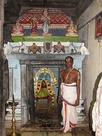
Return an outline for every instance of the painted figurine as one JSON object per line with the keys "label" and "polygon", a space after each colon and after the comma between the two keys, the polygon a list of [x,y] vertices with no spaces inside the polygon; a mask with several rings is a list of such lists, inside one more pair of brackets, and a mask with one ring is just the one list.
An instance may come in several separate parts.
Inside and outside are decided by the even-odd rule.
{"label": "painted figurine", "polygon": [[50,17],[49,17],[47,8],[45,8],[43,14],[42,18],[43,24],[43,31],[46,35],[48,33],[49,29],[50,21]]}
{"label": "painted figurine", "polygon": [[13,26],[12,34],[10,35],[14,35],[17,36],[15,35],[23,36],[25,34],[23,33],[24,29],[23,27],[19,22],[18,20],[16,23],[17,24]]}

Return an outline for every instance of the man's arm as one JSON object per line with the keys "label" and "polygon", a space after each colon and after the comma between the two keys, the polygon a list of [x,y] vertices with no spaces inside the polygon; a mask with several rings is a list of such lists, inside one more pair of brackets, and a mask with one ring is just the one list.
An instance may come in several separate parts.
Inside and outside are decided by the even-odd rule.
{"label": "man's arm", "polygon": [[[58,103],[61,104],[62,102],[61,98],[60,97],[61,93],[61,89],[59,85],[58,94]],[[60,86],[63,81],[63,71],[61,71],[60,76]]]}
{"label": "man's arm", "polygon": [[76,81],[77,94],[77,99],[75,103],[75,106],[78,106],[79,105],[80,93],[80,72],[78,70],[78,73]]}

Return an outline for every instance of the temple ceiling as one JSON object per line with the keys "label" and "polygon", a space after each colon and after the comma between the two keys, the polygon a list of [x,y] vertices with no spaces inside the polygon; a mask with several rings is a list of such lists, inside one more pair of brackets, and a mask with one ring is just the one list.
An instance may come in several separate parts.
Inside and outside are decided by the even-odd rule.
{"label": "temple ceiling", "polygon": [[5,15],[5,21],[7,22],[11,20],[13,23],[13,19],[11,18],[16,18],[18,15],[23,13],[30,9],[35,8],[45,8],[43,7],[52,8],[56,8],[61,10],[74,19],[78,18],[85,10],[91,3],[94,0],[7,0],[7,2],[6,2],[4,7],[5,11],[4,13]]}

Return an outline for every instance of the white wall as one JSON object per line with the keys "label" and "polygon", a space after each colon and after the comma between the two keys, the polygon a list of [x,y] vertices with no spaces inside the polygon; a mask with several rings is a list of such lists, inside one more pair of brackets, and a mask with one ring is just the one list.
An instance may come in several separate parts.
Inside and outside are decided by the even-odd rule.
{"label": "white wall", "polygon": [[96,39],[95,38],[95,18],[97,14],[101,11],[102,11],[102,0],[94,0],[92,3],[84,13],[79,17],[78,22],[78,26],[79,32],[78,30],[79,36],[79,40],[80,42],[83,41],[85,42],[85,46],[89,49],[90,55],[85,57],[85,59],[83,63],[83,86],[82,90],[83,94],[83,98],[86,99],[85,103],[85,107],[87,115],[88,117],[88,113],[91,106],[89,105],[92,104],[93,96],[93,91],[95,91],[96,84],[97,78],[102,71],[102,39],[100,42]]}

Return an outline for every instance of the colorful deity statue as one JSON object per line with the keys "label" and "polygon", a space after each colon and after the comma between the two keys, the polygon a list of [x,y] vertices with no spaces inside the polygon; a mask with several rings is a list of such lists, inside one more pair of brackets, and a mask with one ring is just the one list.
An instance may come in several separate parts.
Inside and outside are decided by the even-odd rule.
{"label": "colorful deity statue", "polygon": [[73,23],[73,21],[71,19],[70,24],[71,25],[67,26],[66,31],[66,36],[77,36],[77,32],[76,27]]}
{"label": "colorful deity statue", "polygon": [[31,18],[31,23],[32,33],[35,33],[37,29],[37,20],[35,16],[33,16],[32,20]]}
{"label": "colorful deity statue", "polygon": [[43,30],[44,34],[47,34],[49,30],[50,21],[50,17],[49,17],[47,8],[45,8],[43,14],[42,18],[41,18],[43,22]]}
{"label": "colorful deity statue", "polygon": [[17,36],[15,35],[19,36],[23,36],[24,35],[24,31],[23,33],[24,29],[23,27],[19,22],[19,21],[18,19],[16,23],[13,27],[13,29],[11,35],[13,36]]}
{"label": "colorful deity statue", "polygon": [[55,95],[48,80],[42,79],[42,80],[38,82],[37,87],[35,93],[35,98],[36,100],[41,99],[49,99],[53,102],[51,103],[54,104],[54,95]]}

